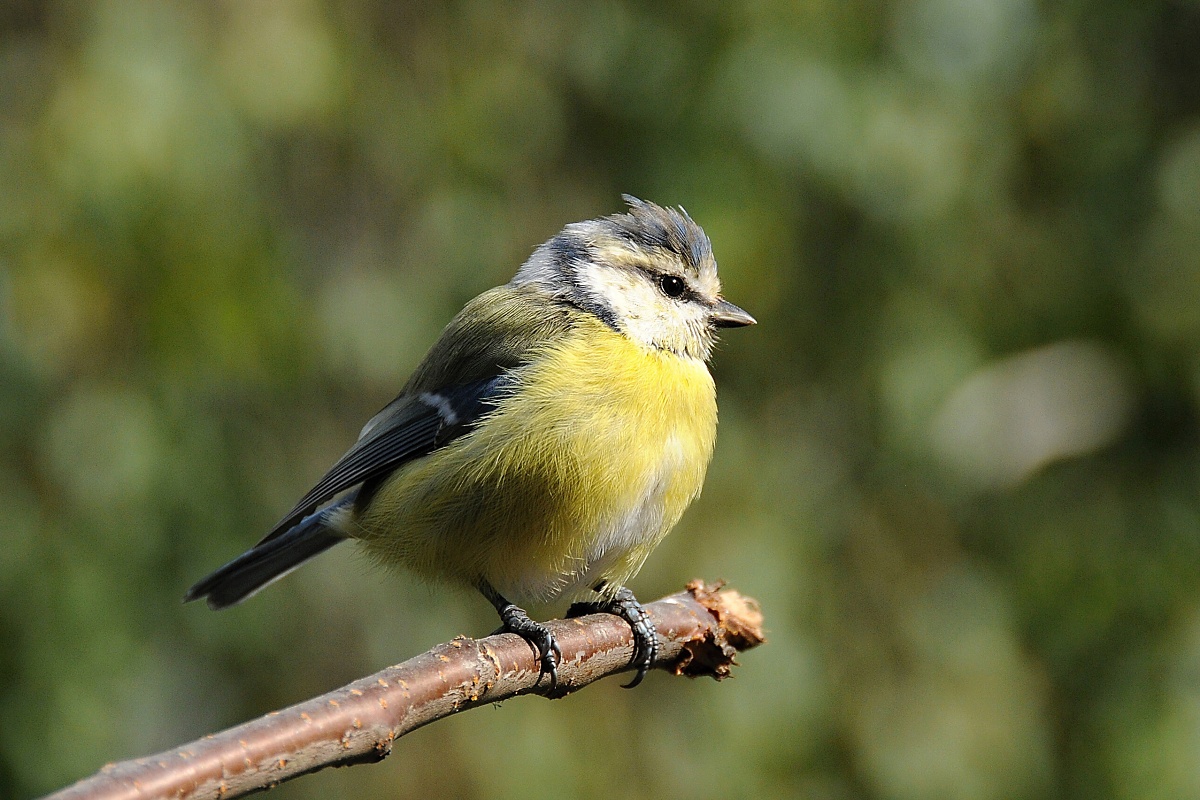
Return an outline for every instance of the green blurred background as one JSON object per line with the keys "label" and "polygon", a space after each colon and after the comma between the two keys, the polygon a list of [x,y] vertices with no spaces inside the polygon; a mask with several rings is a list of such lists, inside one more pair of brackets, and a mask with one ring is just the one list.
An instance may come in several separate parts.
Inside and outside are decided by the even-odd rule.
{"label": "green blurred background", "polygon": [[686,207],[713,239],[728,296],[758,316],[758,328],[728,333],[715,361],[723,422],[706,492],[633,584],[643,599],[676,590],[690,577],[723,578],[762,601],[771,638],[724,685],[655,675],[633,693],[610,680],[562,702],[523,699],[440,722],[402,741],[385,764],[306,776],[273,797],[789,797],[821,799],[1200,798],[1200,4],[1193,0],[809,0],[802,2],[135,3],[7,1],[0,13],[0,798],[27,797],[72,782],[109,761],[151,753],[332,688],[462,633],[484,634],[496,623],[482,598],[375,572],[350,546],[338,549],[241,607],[219,614],[179,601],[188,584],[254,542],[348,445],[466,299],[508,279],[533,248],[568,222],[620,210],[620,192]]}

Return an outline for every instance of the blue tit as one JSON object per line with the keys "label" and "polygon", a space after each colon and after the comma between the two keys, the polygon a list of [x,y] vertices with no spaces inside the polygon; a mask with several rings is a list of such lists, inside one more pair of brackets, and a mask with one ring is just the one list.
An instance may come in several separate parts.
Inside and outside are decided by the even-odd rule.
{"label": "blue tit", "polygon": [[707,367],[718,329],[755,324],[750,314],[723,299],[710,240],[686,212],[625,196],[629,211],[569,225],[535,251],[508,284],[479,294],[451,321],[398,396],[367,423],[355,444],[256,546],[192,586],[184,600],[204,598],[214,610],[236,604],[346,538],[357,540],[373,559],[386,566],[401,566],[423,578],[474,586],[497,608],[505,630],[520,635],[537,651],[542,671],[555,684],[561,653],[547,627],[529,618],[522,605],[591,598],[572,609],[609,611],[628,621],[634,633],[635,686],[655,660],[658,643],[649,618],[626,584],[699,493],[714,446],[717,417],[714,383]]}

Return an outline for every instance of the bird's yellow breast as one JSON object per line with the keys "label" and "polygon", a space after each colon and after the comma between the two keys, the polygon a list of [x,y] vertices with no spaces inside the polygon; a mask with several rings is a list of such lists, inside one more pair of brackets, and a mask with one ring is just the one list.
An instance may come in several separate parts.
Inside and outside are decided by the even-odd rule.
{"label": "bird's yellow breast", "polygon": [[355,523],[356,534],[379,561],[403,564],[423,576],[473,582],[484,579],[514,602],[550,601],[564,595],[573,596],[603,580],[619,586],[630,578],[699,492],[715,441],[716,411],[714,384],[704,362],[662,351],[648,351],[589,316],[561,340],[538,348],[533,358],[515,372],[515,387],[474,431],[427,456],[403,466],[385,483]]}

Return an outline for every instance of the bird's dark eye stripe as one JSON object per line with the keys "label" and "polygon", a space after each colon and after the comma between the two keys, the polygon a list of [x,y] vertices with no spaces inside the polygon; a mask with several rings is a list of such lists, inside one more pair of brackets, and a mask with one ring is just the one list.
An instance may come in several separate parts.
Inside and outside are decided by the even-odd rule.
{"label": "bird's dark eye stripe", "polygon": [[685,281],[681,278],[675,275],[666,274],[659,276],[658,283],[660,290],[668,297],[677,299],[683,296],[687,291],[687,286]]}

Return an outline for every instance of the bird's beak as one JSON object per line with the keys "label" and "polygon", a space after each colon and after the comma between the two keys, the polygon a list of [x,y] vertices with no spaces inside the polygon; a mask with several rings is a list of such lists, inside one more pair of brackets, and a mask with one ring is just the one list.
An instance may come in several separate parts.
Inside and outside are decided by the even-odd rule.
{"label": "bird's beak", "polygon": [[720,300],[715,306],[710,316],[711,324],[717,328],[731,328],[758,324],[755,318],[739,307],[725,300]]}

